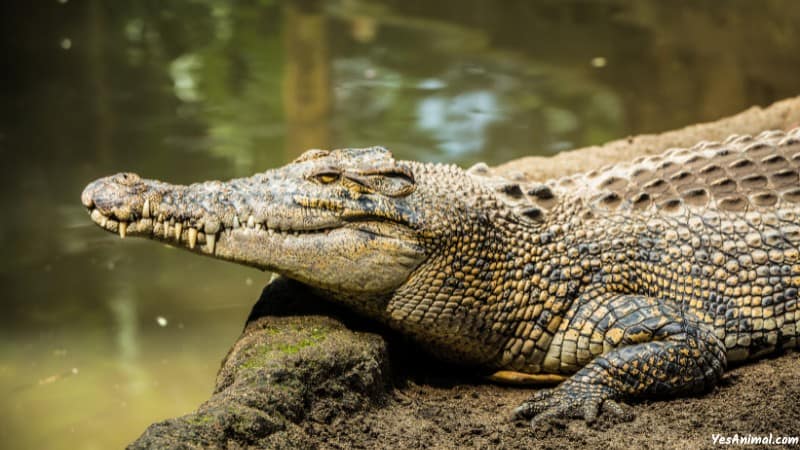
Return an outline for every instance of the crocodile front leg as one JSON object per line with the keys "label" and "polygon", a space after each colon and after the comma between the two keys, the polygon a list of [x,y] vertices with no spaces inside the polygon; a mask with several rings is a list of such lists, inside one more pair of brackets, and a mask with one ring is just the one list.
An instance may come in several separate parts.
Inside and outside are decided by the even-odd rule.
{"label": "crocodile front leg", "polygon": [[713,386],[722,374],[726,364],[725,347],[709,328],[660,300],[645,296],[608,294],[598,296],[582,305],[560,333],[546,358],[557,359],[562,369],[567,370],[576,364],[584,367],[557,387],[538,391],[533,397],[515,410],[515,417],[529,419],[533,427],[552,418],[582,418],[589,422],[594,422],[601,410],[628,420],[633,419],[617,402],[649,396],[662,396],[701,392]]}

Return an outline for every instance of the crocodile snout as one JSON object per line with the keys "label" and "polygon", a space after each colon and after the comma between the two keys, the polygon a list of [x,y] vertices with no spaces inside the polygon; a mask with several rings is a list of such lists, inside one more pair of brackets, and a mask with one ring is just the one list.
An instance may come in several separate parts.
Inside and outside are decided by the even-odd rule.
{"label": "crocodile snout", "polygon": [[131,208],[127,204],[137,195],[143,193],[146,189],[140,177],[134,173],[120,173],[114,175],[98,179],[92,182],[86,186],[81,195],[82,204],[88,209],[98,208],[103,214],[118,213],[124,215],[126,210]]}

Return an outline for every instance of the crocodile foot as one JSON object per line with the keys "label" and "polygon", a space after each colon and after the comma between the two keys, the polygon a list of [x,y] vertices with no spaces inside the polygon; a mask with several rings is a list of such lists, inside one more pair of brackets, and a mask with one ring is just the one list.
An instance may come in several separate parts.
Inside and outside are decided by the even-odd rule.
{"label": "crocodile foot", "polygon": [[554,419],[583,419],[589,424],[595,422],[600,413],[608,414],[622,421],[631,421],[634,417],[632,411],[615,400],[618,396],[614,390],[605,386],[581,382],[570,379],[553,388],[539,390],[533,397],[515,409],[513,413],[515,419],[529,419],[532,428],[536,429],[542,425]]}

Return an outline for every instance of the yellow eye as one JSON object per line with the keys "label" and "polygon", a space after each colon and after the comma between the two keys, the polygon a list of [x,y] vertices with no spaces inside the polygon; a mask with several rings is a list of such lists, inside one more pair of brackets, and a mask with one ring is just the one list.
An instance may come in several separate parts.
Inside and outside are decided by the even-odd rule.
{"label": "yellow eye", "polygon": [[316,178],[320,183],[327,184],[333,183],[339,179],[339,174],[335,173],[323,173],[318,175],[317,174]]}

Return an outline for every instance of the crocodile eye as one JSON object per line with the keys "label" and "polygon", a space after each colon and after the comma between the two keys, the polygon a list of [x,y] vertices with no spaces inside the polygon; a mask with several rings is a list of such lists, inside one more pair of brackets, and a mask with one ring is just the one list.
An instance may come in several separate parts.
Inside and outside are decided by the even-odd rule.
{"label": "crocodile eye", "polygon": [[339,180],[340,176],[338,173],[328,172],[324,173],[321,173],[314,176],[317,181],[323,184],[328,184],[333,183]]}

